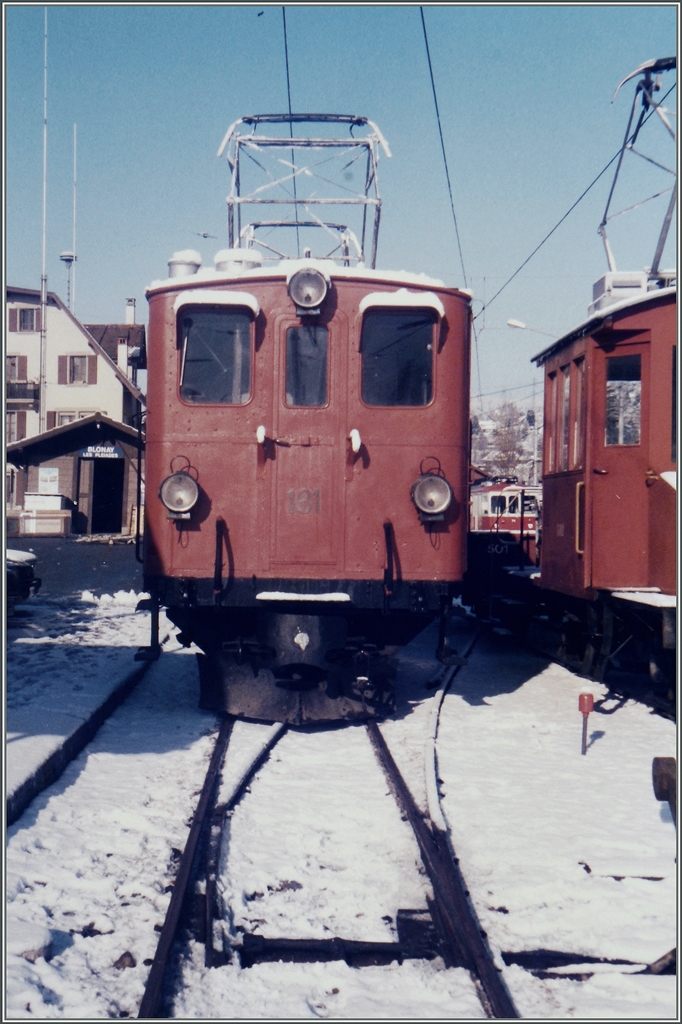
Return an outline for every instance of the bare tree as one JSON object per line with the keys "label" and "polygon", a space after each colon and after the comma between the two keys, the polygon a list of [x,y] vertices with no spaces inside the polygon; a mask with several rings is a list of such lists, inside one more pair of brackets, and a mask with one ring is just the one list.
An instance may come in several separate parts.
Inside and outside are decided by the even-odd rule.
{"label": "bare tree", "polygon": [[483,470],[491,476],[516,477],[523,483],[531,483],[533,470],[535,416],[532,410],[524,411],[514,402],[506,402],[488,414],[487,418],[473,416],[471,423],[471,460],[473,465]]}

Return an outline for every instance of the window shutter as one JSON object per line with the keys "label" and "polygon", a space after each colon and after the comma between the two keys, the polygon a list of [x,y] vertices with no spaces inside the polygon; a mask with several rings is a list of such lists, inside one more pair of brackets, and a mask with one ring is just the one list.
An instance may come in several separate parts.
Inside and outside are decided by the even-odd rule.
{"label": "window shutter", "polygon": [[47,411],[46,416],[46,429],[49,430],[54,428],[56,424],[56,411]]}
{"label": "window shutter", "polygon": [[42,310],[38,307],[35,312],[35,331],[40,332],[41,330],[41,320]]}
{"label": "window shutter", "polygon": [[9,311],[9,332],[18,332],[18,312],[16,308],[11,308]]}
{"label": "window shutter", "polygon": [[58,384],[68,384],[68,357],[60,355],[58,358]]}
{"label": "window shutter", "polygon": [[88,384],[97,384],[97,355],[88,355]]}
{"label": "window shutter", "polygon": [[18,360],[18,381],[27,381],[27,357],[19,355]]}
{"label": "window shutter", "polygon": [[17,440],[23,440],[26,436],[26,411],[21,410],[17,412]]}

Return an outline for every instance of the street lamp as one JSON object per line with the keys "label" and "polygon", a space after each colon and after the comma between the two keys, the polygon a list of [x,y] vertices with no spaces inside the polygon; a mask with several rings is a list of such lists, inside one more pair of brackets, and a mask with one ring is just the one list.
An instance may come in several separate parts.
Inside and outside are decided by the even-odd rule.
{"label": "street lamp", "polygon": [[524,323],[516,319],[509,319],[507,322],[508,326],[518,329],[528,330],[534,333],[542,334],[556,339],[558,336],[545,331],[529,327]]}

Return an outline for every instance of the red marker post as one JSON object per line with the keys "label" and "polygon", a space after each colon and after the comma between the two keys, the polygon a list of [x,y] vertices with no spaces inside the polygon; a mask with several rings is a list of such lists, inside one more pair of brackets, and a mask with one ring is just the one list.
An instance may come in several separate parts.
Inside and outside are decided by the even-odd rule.
{"label": "red marker post", "polygon": [[579,710],[583,716],[582,741],[582,755],[586,755],[587,743],[587,733],[588,717],[594,708],[594,698],[592,693],[584,692],[579,695]]}

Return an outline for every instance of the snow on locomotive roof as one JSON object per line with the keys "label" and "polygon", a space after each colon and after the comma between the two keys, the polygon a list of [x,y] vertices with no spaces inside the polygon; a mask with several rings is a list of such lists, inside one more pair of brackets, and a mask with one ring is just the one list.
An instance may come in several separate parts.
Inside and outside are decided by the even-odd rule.
{"label": "snow on locomotive roof", "polygon": [[441,318],[446,314],[442,302],[433,292],[417,293],[412,293],[403,288],[393,292],[382,292],[370,293],[364,296],[359,305],[359,313],[364,313],[366,309],[380,306],[403,307],[421,307],[428,306],[436,310]]}
{"label": "snow on locomotive roof", "polygon": [[244,306],[252,310],[254,316],[258,316],[260,309],[259,303],[255,296],[247,292],[240,291],[224,292],[217,292],[211,289],[190,289],[184,291],[176,297],[173,309],[176,314],[181,306],[191,304],[200,304]]}
{"label": "snow on locomotive roof", "polygon": [[[299,260],[283,260],[270,267],[262,267],[225,271],[218,271],[213,268],[203,268],[184,277],[177,277],[153,280],[146,288],[146,294],[168,289],[196,288],[197,284],[212,284],[244,279],[285,278],[292,269],[298,269],[303,262]],[[387,282],[403,285],[442,288],[448,287],[443,281],[423,273],[404,271],[373,270],[360,265],[354,267],[338,266],[333,260],[321,261],[331,278],[360,279],[373,282]],[[471,298],[473,294],[469,289],[457,288],[460,293]]]}
{"label": "snow on locomotive roof", "polygon": [[540,366],[553,354],[559,351],[567,345],[598,330],[601,323],[615,313],[657,299],[676,295],[676,285],[667,288],[657,289],[626,298],[619,302],[608,305],[602,309],[593,313],[588,319],[533,357],[531,361]]}

